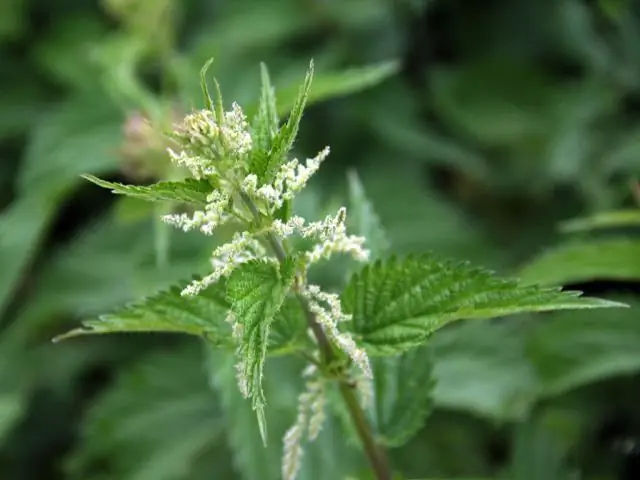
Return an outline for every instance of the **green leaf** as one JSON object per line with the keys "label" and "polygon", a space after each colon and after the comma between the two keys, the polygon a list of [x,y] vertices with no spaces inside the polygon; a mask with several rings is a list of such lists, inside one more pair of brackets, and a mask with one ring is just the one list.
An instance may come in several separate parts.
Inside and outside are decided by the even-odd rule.
{"label": "green leaf", "polygon": [[566,221],[561,224],[561,231],[568,233],[571,232],[577,232],[601,228],[614,228],[635,227],[640,226],[640,209],[631,209],[627,210],[622,210],[598,213],[592,216],[578,218]]}
{"label": "green leaf", "polygon": [[381,439],[387,446],[398,447],[403,445],[421,429],[427,416],[431,410],[433,402],[432,397],[434,382],[432,371],[433,362],[429,350],[420,348],[395,357],[381,357],[375,358],[373,364],[374,371],[375,409],[377,430],[382,437]]}
{"label": "green leaf", "polygon": [[[269,407],[265,413],[269,426],[267,446],[264,446],[259,437],[259,430],[251,405],[244,400],[237,387],[236,357],[218,349],[209,349],[211,382],[218,393],[222,410],[227,426],[228,443],[232,449],[234,463],[239,475],[232,478],[241,478],[245,480],[281,479],[282,439],[295,420],[299,394],[304,387],[301,373],[304,366],[295,358],[274,358],[267,361],[265,367],[264,386],[265,394]],[[298,476],[298,480],[327,480],[340,479],[362,465],[362,454],[355,449],[348,448],[345,442],[345,435],[337,427],[332,418],[327,418],[319,437],[305,449],[301,470]]]}
{"label": "green leaf", "polygon": [[353,170],[348,172],[349,202],[348,217],[349,231],[354,234],[363,236],[367,239],[366,248],[370,250],[372,260],[378,259],[384,251],[388,249],[388,241],[380,220],[376,213],[372,204],[366,195],[363,185],[357,173]]}
{"label": "green leaf", "polygon": [[640,280],[640,240],[620,238],[608,239],[571,242],[552,249],[535,258],[520,271],[520,276],[524,282],[551,285],[563,285],[583,282],[591,280]]}
{"label": "green leaf", "polygon": [[[640,344],[640,324],[637,308],[616,312],[615,316],[599,311],[585,313],[565,312],[554,314],[549,320],[539,324],[530,340],[527,353],[540,379],[543,394],[547,396],[558,395],[583,386],[614,377],[631,375],[640,371],[640,356],[637,349]],[[637,303],[630,303],[633,307],[637,307]]]}
{"label": "green leaf", "polygon": [[85,174],[81,176],[91,182],[106,189],[110,189],[112,193],[124,195],[152,202],[163,201],[173,201],[190,204],[201,207],[207,205],[207,196],[213,189],[207,180],[198,180],[189,178],[181,181],[174,181],[160,182],[149,186],[129,185],[102,180],[92,175]]}
{"label": "green leaf", "polygon": [[258,112],[253,121],[254,136],[254,143],[258,149],[264,152],[268,152],[272,145],[272,140],[277,133],[279,128],[279,120],[276,103],[275,90],[271,82],[267,66],[261,62],[261,94]]}
{"label": "green leaf", "polygon": [[114,382],[110,383],[91,404],[81,426],[81,439],[67,463],[69,479],[104,478],[104,465],[108,465],[108,477],[124,480],[203,480],[213,478],[238,478],[229,460],[231,453],[226,444],[225,425],[226,419],[222,414],[215,394],[210,388],[203,368],[201,351],[195,343],[186,344],[141,355],[134,364],[120,370]]}
{"label": "green leaf", "polygon": [[[400,68],[400,62],[396,60],[391,60],[370,65],[355,67],[340,71],[324,72],[314,80],[314,90],[308,93],[307,104],[310,105],[341,96],[344,96],[370,88],[381,83],[398,72]],[[296,98],[294,89],[281,89],[279,95],[280,99],[278,112],[284,115],[290,111],[294,112],[300,96]]]}
{"label": "green leaf", "polygon": [[181,287],[175,287],[124,307],[110,314],[100,316],[98,320],[83,321],[83,326],[53,339],[57,341],[81,335],[123,332],[171,332],[206,337],[208,341],[216,345],[231,346],[233,342],[229,325],[223,320],[230,305],[225,300],[224,281],[211,286],[194,297],[181,297]]}
{"label": "green leaf", "polygon": [[433,374],[436,381],[433,395],[436,408],[441,409],[468,412],[475,416],[486,418],[494,422],[509,422],[526,418],[534,402],[538,399],[539,387],[534,367],[526,355],[526,342],[529,331],[530,319],[525,317],[503,321],[475,322],[459,322],[435,333],[428,343],[434,360]]}
{"label": "green leaf", "polygon": [[286,262],[281,268],[274,263],[262,260],[252,260],[235,269],[227,282],[227,299],[231,306],[230,310],[235,316],[237,321],[243,328],[239,353],[243,368],[242,376],[246,379],[248,394],[252,399],[253,408],[257,412],[263,439],[266,442],[266,434],[262,423],[265,400],[262,388],[262,374],[268,346],[270,329],[274,318],[283,303],[292,284],[295,273],[295,262]]}
{"label": "green leaf", "polygon": [[122,140],[122,113],[111,103],[105,100],[100,91],[93,91],[89,94],[76,97],[60,105],[42,117],[34,129],[26,150],[22,169],[19,176],[17,185],[20,193],[39,191],[41,196],[53,193],[65,192],[80,180],[79,175],[87,173],[97,174],[117,168],[119,160],[116,152]]}
{"label": "green leaf", "polygon": [[214,112],[214,107],[213,102],[209,93],[206,77],[207,72],[212,64],[214,59],[210,58],[204,64],[200,71],[200,83],[204,101],[206,109]]}
{"label": "green leaf", "polygon": [[619,307],[624,305],[614,302],[591,298],[580,298],[580,292],[562,292],[558,289],[533,286],[520,286],[516,281],[497,278],[489,271],[452,260],[442,260],[430,254],[402,259],[394,258],[385,262],[378,261],[363,268],[361,272],[353,276],[342,295],[345,312],[353,314],[353,321],[348,324],[372,354],[387,355],[396,354],[423,343],[430,334],[447,324],[455,320],[490,318],[526,312],[537,312],[568,309]]}
{"label": "green leaf", "polygon": [[564,480],[572,478],[565,462],[565,458],[569,445],[563,445],[559,436],[551,427],[551,423],[545,416],[545,412],[537,412],[530,418],[516,426],[513,444],[514,445],[510,468],[510,480]]}
{"label": "green leaf", "polygon": [[2,265],[2,273],[0,277],[0,313],[4,310],[18,286],[19,281],[28,265],[30,260],[36,252],[41,238],[44,234],[56,210],[56,203],[50,199],[33,196],[24,196],[13,203],[4,211],[0,215],[0,265]]}
{"label": "green leaf", "polygon": [[299,126],[309,93],[313,76],[314,66],[311,60],[303,85],[299,89],[297,97],[292,107],[287,121],[283,127],[279,130],[272,143],[271,148],[266,156],[255,157],[252,161],[252,166],[251,171],[255,172],[261,181],[270,180],[277,169],[286,159],[286,156],[292,148],[298,133]]}

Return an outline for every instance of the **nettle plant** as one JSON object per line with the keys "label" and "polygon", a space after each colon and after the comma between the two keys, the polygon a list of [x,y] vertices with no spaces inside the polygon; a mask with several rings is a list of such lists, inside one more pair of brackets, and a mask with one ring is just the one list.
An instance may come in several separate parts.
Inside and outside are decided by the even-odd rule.
{"label": "nettle plant", "polygon": [[[259,108],[250,123],[236,102],[226,112],[217,81],[215,100],[211,100],[205,76],[211,61],[200,71],[205,108],[187,115],[169,136],[175,145],[168,151],[173,162],[189,173],[189,178],[146,186],[123,185],[85,176],[89,180],[116,193],[148,200],[176,202],[190,206],[189,213],[166,214],[162,220],[185,231],[196,230],[212,236],[223,226],[235,232],[229,242],[213,248],[210,273],[185,285],[165,291],[92,321],[58,338],[97,333],[147,331],[180,332],[198,336],[211,346],[236,350],[238,387],[254,408],[264,443],[267,438],[266,401],[262,386],[264,364],[269,354],[300,356],[308,363],[302,374],[307,388],[299,396],[297,419],[283,438],[282,477],[288,480],[296,478],[302,459],[304,441],[313,441],[320,433],[330,402],[342,402],[334,411],[345,412],[377,479],[386,480],[393,478],[384,448],[403,444],[421,427],[430,408],[431,377],[423,356],[415,355],[433,332],[455,320],[489,318],[527,312],[624,306],[611,301],[580,297],[580,292],[563,292],[558,289],[519,285],[516,281],[497,278],[490,272],[460,262],[440,259],[430,254],[370,261],[366,238],[346,232],[347,209],[343,207],[322,220],[309,220],[293,214],[293,201],[330,153],[328,147],[303,163],[289,159],[311,85],[313,62],[285,123],[279,122],[275,94],[266,67],[262,67],[262,85]],[[350,278],[341,293],[327,291],[309,282],[309,272],[319,263],[337,254],[346,254],[365,265]]]}

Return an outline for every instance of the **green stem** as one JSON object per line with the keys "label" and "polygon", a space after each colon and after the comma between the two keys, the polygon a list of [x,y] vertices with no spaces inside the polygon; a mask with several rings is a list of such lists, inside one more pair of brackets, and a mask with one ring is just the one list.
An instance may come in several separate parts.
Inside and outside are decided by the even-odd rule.
{"label": "green stem", "polygon": [[[366,454],[377,480],[391,480],[391,475],[385,450],[376,443],[373,431],[358,400],[353,387],[346,379],[340,379],[339,384],[339,389]],[[309,306],[309,302],[300,292],[296,292],[296,296],[305,314],[308,325],[315,337],[320,349],[325,365],[330,365],[337,359],[331,343],[325,332],[316,320],[314,315]],[[266,237],[268,242],[279,262],[282,263],[286,260],[287,254],[280,240],[271,232],[267,232]],[[249,197],[242,192],[241,197],[255,218],[260,220],[260,214]]]}

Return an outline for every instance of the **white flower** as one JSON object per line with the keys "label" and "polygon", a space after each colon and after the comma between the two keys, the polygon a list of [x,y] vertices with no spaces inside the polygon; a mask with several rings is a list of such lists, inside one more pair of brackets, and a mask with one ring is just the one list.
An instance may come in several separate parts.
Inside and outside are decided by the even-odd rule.
{"label": "white flower", "polygon": [[307,160],[305,165],[300,165],[297,158],[283,164],[276,174],[272,183],[267,183],[259,187],[257,176],[251,174],[246,177],[242,183],[242,188],[244,192],[252,198],[260,200],[265,203],[264,213],[272,214],[283,205],[284,201],[293,199],[295,195],[301,191],[311,177],[318,169],[321,163],[329,154],[329,148],[328,146],[315,157]]}
{"label": "white flower", "polygon": [[[353,317],[342,312],[340,300],[338,295],[324,292],[323,293],[317,285],[308,285],[302,293],[309,302],[309,308],[314,315],[317,322],[321,325],[328,336],[335,342],[337,346],[351,358],[355,365],[359,367],[365,377],[373,378],[373,375],[369,359],[364,349],[359,348],[349,333],[339,331],[337,324],[341,322],[350,321]],[[322,303],[329,307],[328,309],[322,306]]]}
{"label": "white flower", "polygon": [[[254,259],[267,258],[265,248],[247,231],[234,234],[232,241],[220,246],[213,251],[211,259],[211,264],[213,268],[213,272],[200,280],[193,282],[182,291],[182,296],[190,296],[197,295],[200,291],[217,282],[220,278],[229,276],[238,266]],[[275,262],[275,259],[269,259]]]}
{"label": "white flower", "polygon": [[190,218],[187,214],[172,214],[163,216],[162,220],[169,224],[188,231],[198,228],[205,234],[210,235],[213,233],[214,229],[228,221],[231,217],[227,212],[230,199],[230,195],[214,189],[207,197],[207,203],[204,211],[200,210],[195,211]]}
{"label": "white flower", "polygon": [[[306,435],[310,442],[316,439],[325,420],[325,410],[326,396],[324,380],[320,377],[315,377],[306,382],[306,390],[298,396],[298,411],[295,423],[286,433],[284,437],[284,442],[282,468],[282,475],[284,480],[294,480],[299,470],[303,453],[302,441]],[[305,370],[302,376],[315,376],[317,372],[314,368]]]}

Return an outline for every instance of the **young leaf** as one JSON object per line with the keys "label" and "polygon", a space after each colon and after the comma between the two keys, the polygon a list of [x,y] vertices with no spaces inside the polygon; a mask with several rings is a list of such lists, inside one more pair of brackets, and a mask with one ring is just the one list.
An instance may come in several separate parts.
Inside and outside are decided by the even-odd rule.
{"label": "young leaf", "polygon": [[371,259],[376,261],[389,245],[384,230],[371,202],[366,195],[363,184],[355,170],[348,171],[349,203],[348,216],[349,230],[354,234],[363,236],[367,239],[366,246],[371,252]]}
{"label": "young leaf", "polygon": [[213,102],[209,93],[206,77],[207,72],[212,64],[214,59],[210,58],[204,64],[200,71],[200,84],[205,104],[206,109],[214,112],[214,107]]}
{"label": "young leaf", "polygon": [[183,288],[175,287],[147,298],[140,302],[131,304],[113,313],[100,316],[98,320],[83,321],[83,326],[53,339],[57,341],[81,335],[123,332],[174,332],[206,337],[211,344],[233,346],[230,329],[224,318],[229,306],[224,297],[224,281],[211,286],[194,297],[183,297],[180,293]]}
{"label": "young leaf", "polygon": [[252,260],[238,267],[230,276],[227,285],[227,299],[231,306],[231,311],[243,328],[239,354],[243,365],[242,375],[246,382],[248,395],[252,398],[253,407],[257,413],[263,439],[266,443],[266,436],[263,411],[265,400],[262,388],[262,375],[267,352],[271,323],[284,301],[293,281],[295,272],[294,262],[285,263],[280,270],[277,264],[261,260]]}
{"label": "young leaf", "polygon": [[254,143],[258,149],[264,152],[268,152],[271,148],[273,137],[277,134],[279,126],[279,121],[276,104],[275,90],[271,83],[267,67],[263,62],[261,65],[261,94],[258,112],[253,121],[253,125],[254,135],[253,134]]}
{"label": "young leaf", "polygon": [[520,278],[528,283],[535,283],[547,285],[564,285],[592,280],[624,280],[631,281],[640,279],[640,240],[621,238],[608,239],[573,242],[559,246],[544,253],[525,266],[520,272]]}
{"label": "young leaf", "polygon": [[207,195],[211,192],[212,188],[211,184],[205,180],[187,179],[180,181],[174,181],[160,182],[149,186],[127,185],[103,180],[91,175],[83,175],[84,178],[95,184],[104,188],[109,189],[114,193],[133,197],[152,202],[163,201],[174,201],[199,206],[204,206],[207,202]]}
{"label": "young leaf", "polygon": [[303,85],[301,86],[286,123],[278,132],[272,142],[270,150],[254,157],[251,162],[251,171],[257,174],[261,181],[270,180],[282,162],[286,161],[286,156],[293,146],[298,132],[299,126],[309,93],[313,74],[313,60],[309,66]]}
{"label": "young leaf", "polygon": [[423,347],[395,357],[379,357],[374,359],[374,368],[375,410],[377,430],[382,436],[382,440],[387,446],[398,447],[406,443],[423,425],[425,419],[431,410],[434,381],[432,373],[432,361],[430,351]]}
{"label": "young leaf", "polygon": [[580,298],[580,292],[562,292],[558,289],[533,286],[520,286],[516,281],[497,278],[490,271],[472,267],[466,263],[440,259],[430,254],[403,259],[393,258],[389,261],[372,263],[352,277],[342,296],[345,312],[353,314],[353,321],[348,324],[372,354],[390,355],[400,353],[424,342],[428,335],[452,321],[463,319],[498,317],[526,312],[537,312],[568,309],[619,307],[624,304],[592,298]]}

